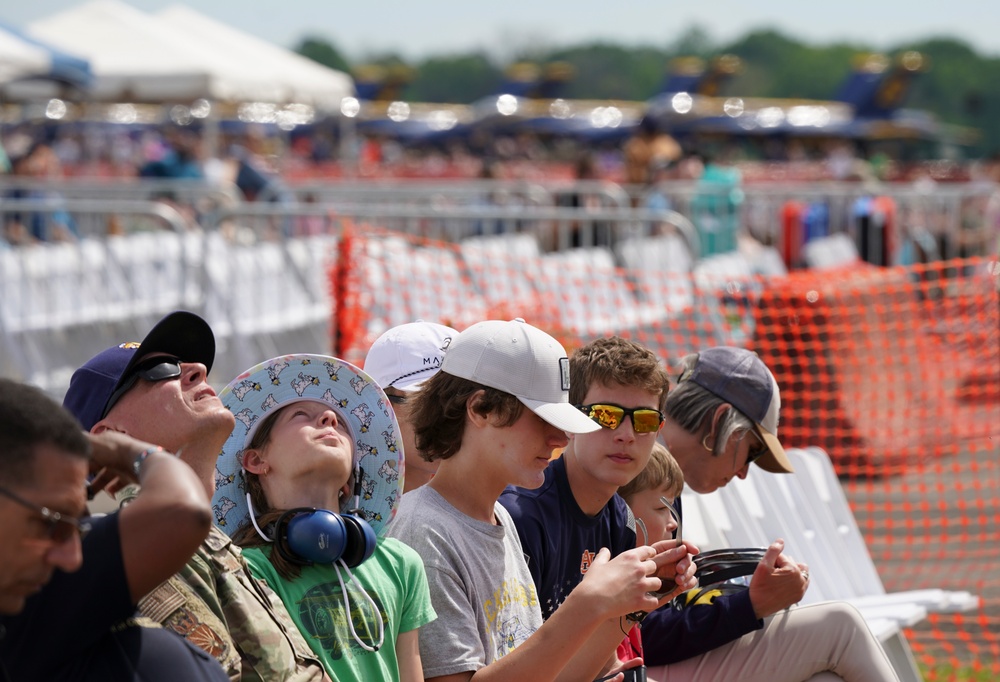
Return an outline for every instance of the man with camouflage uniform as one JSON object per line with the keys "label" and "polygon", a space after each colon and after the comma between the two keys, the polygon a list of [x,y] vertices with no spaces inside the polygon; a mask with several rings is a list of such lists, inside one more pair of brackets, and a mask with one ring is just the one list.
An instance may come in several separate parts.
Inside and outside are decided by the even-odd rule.
{"label": "man with camouflage uniform", "polygon": [[[99,353],[75,372],[63,403],[90,432],[119,431],[177,453],[202,480],[210,497],[214,493],[217,456],[234,426],[233,414],[221,403],[206,378],[215,356],[215,337],[206,322],[192,313],[177,311],[160,320],[140,344],[125,343]],[[140,613],[173,630],[216,658],[234,682],[313,682],[330,680],[289,616],[279,597],[263,583],[253,579],[240,551],[215,525],[186,567],[139,601]],[[129,495],[126,490],[118,497],[127,505]]]}

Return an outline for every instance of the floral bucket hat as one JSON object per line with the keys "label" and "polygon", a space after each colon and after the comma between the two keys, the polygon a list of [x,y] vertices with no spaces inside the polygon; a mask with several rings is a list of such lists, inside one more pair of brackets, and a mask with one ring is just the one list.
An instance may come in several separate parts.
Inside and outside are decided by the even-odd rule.
{"label": "floral bucket hat", "polygon": [[368,375],[354,365],[334,357],[308,354],[293,354],[270,359],[240,374],[221,391],[219,397],[236,416],[236,424],[218,459],[215,477],[215,493],[212,501],[216,524],[229,536],[250,522],[242,464],[242,455],[258,427],[266,417],[288,404],[307,400],[327,403],[343,417],[354,443],[354,471],[356,476],[361,473],[360,511],[379,537],[383,536],[387,525],[394,516],[402,492],[404,467],[402,446],[398,439],[398,425],[385,393]]}

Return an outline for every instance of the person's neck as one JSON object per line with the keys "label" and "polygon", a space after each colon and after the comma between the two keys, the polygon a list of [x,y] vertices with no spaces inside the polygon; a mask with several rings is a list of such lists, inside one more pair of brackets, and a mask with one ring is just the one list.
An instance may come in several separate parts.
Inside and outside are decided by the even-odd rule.
{"label": "person's neck", "polygon": [[575,501],[581,510],[588,516],[596,516],[608,503],[617,491],[617,486],[603,482],[588,474],[582,466],[577,463],[572,441],[562,453],[566,470],[569,487]]}
{"label": "person's neck", "polygon": [[475,458],[465,455],[461,450],[450,458],[442,461],[438,471],[427,485],[435,490],[459,511],[474,519],[495,525],[494,505],[506,486],[506,482],[497,482],[496,478],[479,470]]}
{"label": "person's neck", "polygon": [[215,475],[218,456],[230,433],[220,433],[215,437],[201,438],[194,442],[184,444],[175,448],[167,448],[177,454],[181,460],[188,464],[202,482],[210,499],[215,494]]}
{"label": "person's neck", "polygon": [[312,475],[286,480],[280,480],[273,475],[262,479],[265,494],[271,508],[284,510],[305,507],[329,510],[340,514],[341,508],[340,492],[345,482]]}

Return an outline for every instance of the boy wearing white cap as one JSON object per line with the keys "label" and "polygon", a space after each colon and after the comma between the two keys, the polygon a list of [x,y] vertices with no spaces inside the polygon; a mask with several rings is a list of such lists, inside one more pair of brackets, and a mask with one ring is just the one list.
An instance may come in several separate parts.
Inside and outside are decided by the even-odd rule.
{"label": "boy wearing white cap", "polygon": [[416,446],[411,418],[410,398],[426,381],[440,370],[444,355],[458,331],[445,325],[419,320],[391,328],[382,334],[369,349],[363,368],[386,393],[399,424],[399,432],[405,458],[403,493],[408,492],[429,482],[437,469],[437,463],[422,459]]}
{"label": "boy wearing white cap", "polygon": [[[600,427],[568,403],[569,365],[565,350],[553,337],[521,320],[479,322],[454,338],[438,372],[418,391],[411,407],[417,446],[427,460],[440,460],[439,470],[430,483],[403,496],[399,513],[388,532],[415,548],[424,561],[437,620],[421,628],[420,647],[425,679],[432,681],[545,680],[587,680],[596,678],[622,638],[619,618],[636,611],[650,611],[693,584],[693,565],[685,548],[667,549],[673,542],[630,550],[611,560],[607,548],[600,550],[585,578],[556,613],[543,624],[538,598],[514,524],[497,499],[507,485],[539,487],[552,450],[567,445],[567,433],[587,433]],[[671,593],[659,598],[652,593],[662,587],[661,576],[677,585]]]}

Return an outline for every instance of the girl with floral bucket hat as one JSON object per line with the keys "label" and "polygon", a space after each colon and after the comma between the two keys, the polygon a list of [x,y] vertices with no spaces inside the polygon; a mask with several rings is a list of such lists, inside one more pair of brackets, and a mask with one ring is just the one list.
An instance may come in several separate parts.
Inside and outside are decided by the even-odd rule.
{"label": "girl with floral bucket hat", "polygon": [[348,362],[329,356],[298,354],[273,358],[240,374],[219,395],[236,417],[236,425],[219,458],[213,507],[218,525],[239,544],[255,577],[265,580],[282,599],[295,622],[334,680],[408,679],[421,671],[417,637],[418,627],[434,619],[425,573],[417,553],[405,545],[384,535],[402,493],[403,453],[397,438],[398,426],[385,394],[369,376]]}

